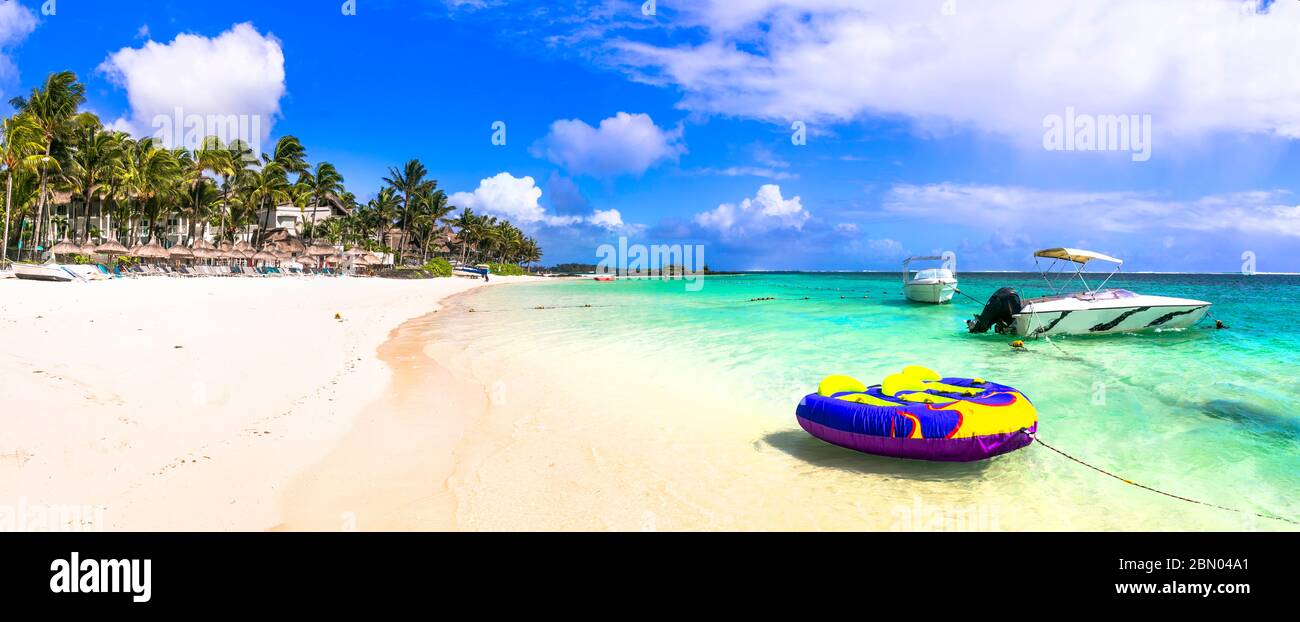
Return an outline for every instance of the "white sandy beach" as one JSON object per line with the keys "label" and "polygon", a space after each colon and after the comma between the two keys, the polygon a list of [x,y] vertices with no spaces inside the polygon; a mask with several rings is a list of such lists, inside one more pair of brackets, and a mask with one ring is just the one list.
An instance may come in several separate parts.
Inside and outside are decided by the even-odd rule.
{"label": "white sandy beach", "polygon": [[[364,410],[384,393],[392,374],[375,353],[393,330],[407,320],[434,312],[441,298],[484,285],[470,280],[156,278],[75,284],[52,284],[0,279],[0,427],[0,507],[22,508],[31,516],[34,508],[90,507],[77,524],[49,525],[53,529],[159,530],[261,530],[282,527],[280,495],[289,482],[333,451]],[[324,529],[340,529],[337,515],[319,524]],[[496,277],[492,285],[527,279]]]}

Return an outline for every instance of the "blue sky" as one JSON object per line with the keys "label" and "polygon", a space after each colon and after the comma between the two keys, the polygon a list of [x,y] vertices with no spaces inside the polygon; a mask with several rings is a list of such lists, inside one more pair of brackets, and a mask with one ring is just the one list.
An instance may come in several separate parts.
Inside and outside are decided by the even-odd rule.
{"label": "blue sky", "polygon": [[[109,125],[148,135],[151,114],[178,106],[202,114],[257,114],[268,118],[266,143],[288,133],[302,138],[312,160],[334,162],[358,197],[373,196],[387,167],[419,157],[458,204],[507,216],[541,240],[548,262],[596,260],[595,247],[627,235],[635,243],[704,243],[709,265],[727,269],[892,269],[907,255],[953,250],[964,270],[1029,268],[1034,247],[1089,246],[1127,259],[1129,270],[1236,272],[1249,251],[1262,271],[1300,271],[1300,199],[1295,195],[1300,159],[1300,71],[1292,61],[1300,49],[1300,8],[1293,2],[1245,9],[1235,0],[1125,2],[1102,0],[1079,6],[1024,1],[941,0],[877,4],[846,0],[659,1],[647,16],[640,1],[582,0],[571,4],[492,0],[356,1],[356,15],[343,15],[341,0],[288,2],[58,1],[53,16],[29,0],[0,11],[0,90],[6,98],[24,93],[51,71],[72,69],[88,84],[88,107]],[[1048,118],[1079,114],[1150,118],[1149,160],[1135,161],[1138,149],[1060,150],[1043,146]],[[493,145],[493,124],[505,122],[505,145]],[[806,127],[806,145],[792,143],[796,121]]]}

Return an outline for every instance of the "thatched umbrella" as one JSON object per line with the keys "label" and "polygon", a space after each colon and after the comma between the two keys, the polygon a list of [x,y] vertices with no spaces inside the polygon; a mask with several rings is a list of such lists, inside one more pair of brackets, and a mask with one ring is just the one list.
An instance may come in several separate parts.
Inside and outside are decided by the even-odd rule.
{"label": "thatched umbrella", "polygon": [[361,257],[370,253],[362,248],[356,247],[352,248],[347,250],[344,254],[350,257]]}
{"label": "thatched umbrella", "polygon": [[259,261],[264,263],[277,261],[278,259],[274,254],[266,250],[255,253],[251,258],[253,261]]}
{"label": "thatched umbrella", "polygon": [[169,249],[170,257],[176,259],[192,258],[195,256],[194,252],[182,245],[178,245]]}
{"label": "thatched umbrella", "polygon": [[50,249],[50,253],[54,256],[80,254],[81,250],[79,245],[66,239],[56,244]]}
{"label": "thatched umbrella", "polygon": [[132,255],[139,258],[144,258],[165,259],[170,257],[170,251],[160,245],[155,238],[151,237],[148,243],[132,251]]}
{"label": "thatched umbrella", "polygon": [[78,253],[82,255],[89,256],[96,254],[97,250],[97,246],[88,241],[79,247]]}
{"label": "thatched umbrella", "polygon": [[244,240],[240,240],[234,244],[233,249],[237,251],[254,253],[257,251],[251,244]]}
{"label": "thatched umbrella", "polygon": [[303,254],[307,249],[301,240],[295,237],[287,237],[286,239],[275,241],[278,247],[292,254]]}
{"label": "thatched umbrella", "polygon": [[198,251],[213,251],[217,248],[203,238],[200,238],[191,242],[190,249],[195,252],[195,256],[198,257],[203,256],[198,254]]}
{"label": "thatched umbrella", "polygon": [[115,240],[109,240],[96,247],[96,253],[112,256],[129,254],[129,250],[124,246]]}
{"label": "thatched umbrella", "polygon": [[319,257],[332,256],[338,254],[338,252],[333,246],[314,245],[309,248],[305,249],[304,254],[305,254],[315,257]]}

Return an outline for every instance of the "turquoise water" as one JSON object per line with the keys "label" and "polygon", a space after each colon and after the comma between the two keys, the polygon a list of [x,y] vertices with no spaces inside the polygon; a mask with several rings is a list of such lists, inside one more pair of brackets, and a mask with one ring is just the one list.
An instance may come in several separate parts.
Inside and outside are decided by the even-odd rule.
{"label": "turquoise water", "polygon": [[[1241,510],[1300,519],[1300,387],[1295,354],[1300,344],[1300,277],[1219,275],[1121,275],[1109,284],[1140,292],[1213,301],[1212,316],[1227,323],[1229,330],[1212,330],[1211,319],[1192,329],[1134,335],[1066,337],[1028,342],[1028,351],[1013,351],[1010,336],[967,334],[964,324],[981,306],[960,296],[944,307],[905,302],[898,274],[754,274],[708,277],[701,292],[689,292],[682,281],[567,282],[492,288],[469,297],[477,323],[510,321],[512,338],[536,347],[581,352],[581,344],[619,343],[665,365],[685,366],[765,405],[752,415],[790,432],[769,440],[775,447],[796,438],[801,449],[787,449],[796,459],[820,459],[848,473],[881,470],[882,460],[834,448],[810,450],[792,417],[797,400],[827,374],[845,372],[871,384],[909,364],[923,364],[946,375],[983,377],[1020,388],[1039,408],[1042,440],[1086,461],[1152,487]],[[993,483],[1081,517],[1080,523],[1044,525],[1048,528],[1294,529],[1293,525],[1184,504],[1125,486],[1035,446],[980,466],[911,464],[891,471],[893,477],[927,482],[939,477],[957,486]],[[1026,297],[1046,293],[1038,274],[960,274],[962,291],[983,302],[1000,286],[1013,285]]]}

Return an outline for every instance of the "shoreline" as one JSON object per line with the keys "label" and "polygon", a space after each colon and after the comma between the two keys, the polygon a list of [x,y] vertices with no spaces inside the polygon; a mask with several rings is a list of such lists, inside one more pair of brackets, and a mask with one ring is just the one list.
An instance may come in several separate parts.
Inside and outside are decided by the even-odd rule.
{"label": "shoreline", "polygon": [[[438,308],[450,296],[486,286],[536,280],[531,277],[497,277],[490,283],[460,279],[411,280],[363,279],[154,279],[52,285],[7,279],[0,282],[0,386],[7,406],[0,420],[8,432],[0,441],[0,506],[50,514],[48,530],[179,531],[262,531],[284,523],[276,499],[299,474],[321,460],[341,440],[367,405],[380,398],[392,372],[375,353],[395,327]],[[87,508],[76,516],[52,516],[68,508]]]}
{"label": "shoreline", "polygon": [[377,348],[377,357],[391,373],[382,395],[364,408],[341,440],[319,462],[298,474],[279,498],[283,522],[275,527],[275,531],[448,531],[456,529],[456,498],[446,484],[454,467],[458,444],[482,414],[487,396],[471,384],[464,383],[425,352],[430,331],[447,310],[479,288],[453,294],[439,301],[439,309],[407,320],[390,332],[386,341]]}

